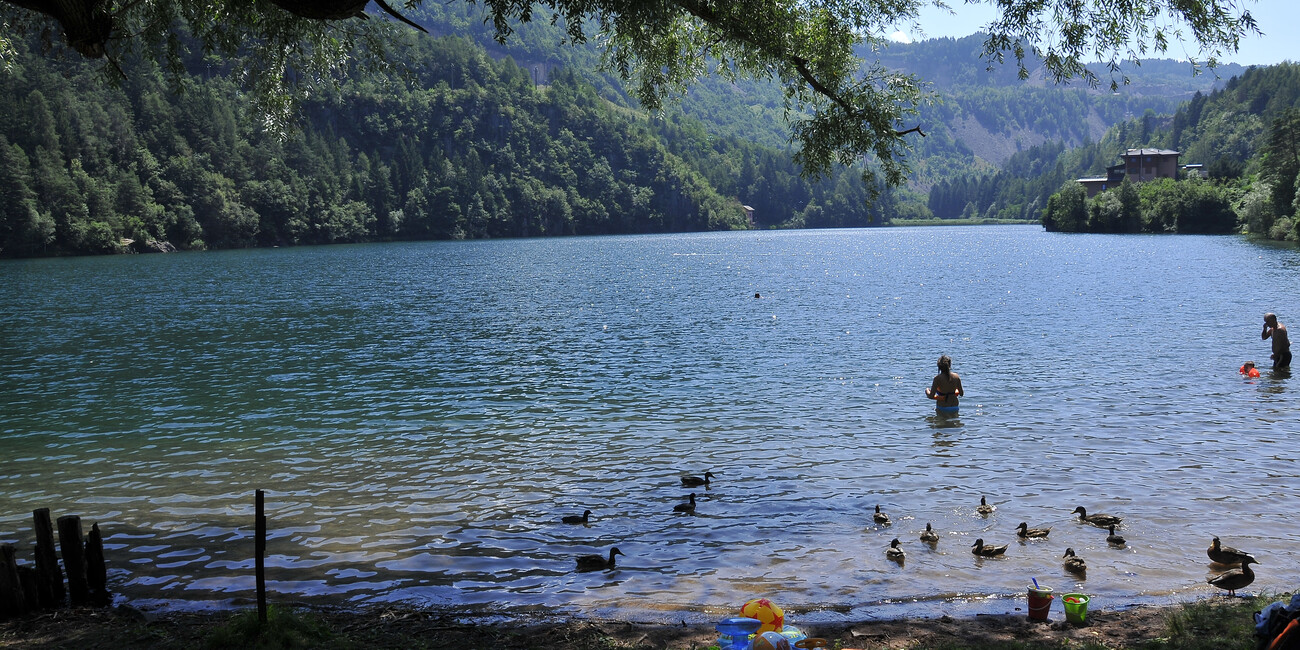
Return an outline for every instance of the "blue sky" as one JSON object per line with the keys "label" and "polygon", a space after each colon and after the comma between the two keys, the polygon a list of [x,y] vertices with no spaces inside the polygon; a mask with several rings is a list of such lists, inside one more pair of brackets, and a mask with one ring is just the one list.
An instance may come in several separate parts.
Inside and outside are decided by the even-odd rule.
{"label": "blue sky", "polygon": [[[1259,64],[1263,65],[1274,64],[1286,60],[1300,63],[1300,38],[1296,37],[1294,30],[1300,23],[1300,3],[1295,0],[1240,0],[1240,4],[1254,17],[1264,34],[1243,40],[1239,52],[1224,56],[1222,60],[1245,65]],[[957,14],[953,16],[932,7],[923,9],[920,22],[926,37],[959,37],[971,34],[990,21],[997,13],[992,3],[965,4],[964,0],[947,0]],[[1184,51],[1174,42],[1164,56],[1181,59],[1196,54],[1195,50]],[[917,35],[907,34],[911,40],[917,40]]]}

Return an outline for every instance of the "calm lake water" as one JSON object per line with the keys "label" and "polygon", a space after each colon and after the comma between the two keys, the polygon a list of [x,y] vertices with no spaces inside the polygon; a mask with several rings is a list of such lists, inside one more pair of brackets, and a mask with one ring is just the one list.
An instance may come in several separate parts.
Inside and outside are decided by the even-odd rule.
{"label": "calm lake water", "polygon": [[[265,489],[271,530],[267,575],[273,599],[367,606],[393,603],[515,615],[544,612],[710,621],[751,597],[767,596],[806,619],[1021,607],[1031,576],[1061,592],[1080,589],[1102,607],[1209,596],[1207,546],[1213,535],[1260,558],[1254,590],[1293,590],[1299,581],[1297,379],[1268,372],[1268,343],[1259,339],[1264,311],[1300,326],[1300,251],[1228,237],[1059,235],[1032,226],[781,232],[403,244],[5,262],[0,267],[0,536],[31,558],[31,509],[81,515],[105,530],[111,588],[141,606],[231,606],[251,598],[254,490]],[[946,352],[967,388],[959,418],[939,418],[922,393]],[[1070,511],[1077,506],[1123,516],[1126,548],[1108,547],[1105,531],[1078,523]],[[613,571],[575,574],[573,557],[615,546],[626,554]],[[680,475],[715,473],[693,516],[673,514],[686,493]],[[1064,572],[1060,558],[1068,545],[1089,562],[1083,582]],[[969,549],[975,539],[1012,546],[1001,559],[976,559]],[[1017,542],[1020,521],[1054,528],[1044,541]],[[1248,358],[1261,363],[1263,378],[1245,382],[1236,370]],[[884,556],[895,536],[909,555],[902,568]],[[927,521],[943,536],[934,550],[917,541]],[[561,525],[559,517],[593,510],[589,526]],[[875,504],[894,517],[888,528],[871,523]],[[988,518],[975,513],[981,494],[998,509]]]}

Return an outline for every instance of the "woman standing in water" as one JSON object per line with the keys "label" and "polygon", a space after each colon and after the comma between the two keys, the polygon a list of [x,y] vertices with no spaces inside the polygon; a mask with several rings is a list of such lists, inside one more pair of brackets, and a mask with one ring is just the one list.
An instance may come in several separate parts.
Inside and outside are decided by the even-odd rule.
{"label": "woman standing in water", "polygon": [[926,396],[936,401],[936,411],[944,413],[956,413],[959,409],[958,397],[964,395],[960,377],[955,373],[951,371],[951,357],[944,355],[938,359],[937,365],[940,372],[934,378],[930,388],[926,390]]}

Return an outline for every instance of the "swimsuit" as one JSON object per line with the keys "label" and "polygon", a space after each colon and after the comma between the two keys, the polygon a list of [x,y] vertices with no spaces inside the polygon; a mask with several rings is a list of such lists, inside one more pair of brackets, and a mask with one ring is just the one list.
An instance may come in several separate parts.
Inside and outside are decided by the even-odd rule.
{"label": "swimsuit", "polygon": [[1288,368],[1292,360],[1292,354],[1289,349],[1279,354],[1273,365],[1273,370],[1278,370]]}

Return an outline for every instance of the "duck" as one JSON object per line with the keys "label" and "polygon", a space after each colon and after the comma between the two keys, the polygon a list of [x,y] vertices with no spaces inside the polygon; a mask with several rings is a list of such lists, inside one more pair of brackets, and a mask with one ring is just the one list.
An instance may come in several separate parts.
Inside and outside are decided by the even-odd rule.
{"label": "duck", "polygon": [[1222,546],[1218,537],[1213,537],[1212,544],[1207,550],[1208,557],[1214,562],[1221,564],[1230,565],[1239,564],[1244,560],[1248,558],[1255,562],[1253,555],[1244,551],[1228,546]]}
{"label": "duck", "polygon": [[590,571],[610,569],[615,568],[615,555],[625,555],[616,547],[612,547],[609,552],[608,559],[601,555],[597,554],[582,555],[576,558],[577,571]]}
{"label": "duck", "polygon": [[1229,591],[1229,596],[1235,596],[1235,591],[1249,586],[1253,581],[1255,576],[1249,565],[1259,563],[1252,557],[1248,556],[1243,558],[1239,569],[1232,569],[1207,579],[1208,584]]}
{"label": "duck", "polygon": [[980,504],[976,509],[976,513],[987,516],[996,510],[996,506],[988,505],[984,496],[981,495]]}
{"label": "duck", "polygon": [[1100,527],[1106,527],[1112,525],[1119,525],[1123,518],[1107,514],[1099,514],[1088,515],[1084,507],[1078,506],[1073,512],[1079,514],[1080,521]]}
{"label": "duck", "polygon": [[581,515],[576,515],[564,516],[561,521],[566,524],[585,524],[589,523],[589,517],[592,513],[592,511],[588,509]]}
{"label": "duck", "polygon": [[714,477],[713,473],[706,471],[703,477],[695,476],[685,476],[681,477],[681,483],[683,487],[696,487],[703,486],[708,487],[710,479]]}
{"label": "duck", "polygon": [[933,544],[939,542],[939,537],[937,533],[932,530],[931,524],[927,522],[925,531],[920,534],[920,539],[921,541]]}
{"label": "duck", "polygon": [[1081,575],[1086,573],[1087,567],[1084,559],[1076,555],[1073,548],[1067,548],[1063,556],[1064,560],[1064,568],[1069,572]]}
{"label": "duck", "polygon": [[1017,528],[1017,533],[1020,538],[1044,538],[1048,536],[1050,532],[1051,528],[1028,528],[1027,522],[1021,522]]}
{"label": "duck", "polygon": [[1004,554],[1009,545],[995,546],[985,546],[982,539],[977,539],[972,546],[972,552],[976,555],[984,557],[992,557]]}
{"label": "duck", "polygon": [[881,512],[879,503],[875,507],[875,512],[873,516],[873,522],[884,525],[889,525],[891,522],[888,514]]}
{"label": "duck", "polygon": [[676,512],[694,514],[696,507],[696,494],[692,492],[689,495],[689,503],[676,504],[673,509]]}
{"label": "duck", "polygon": [[1123,546],[1126,544],[1126,540],[1122,536],[1115,534],[1115,528],[1113,524],[1108,527],[1109,531],[1109,534],[1106,541],[1110,544],[1118,546]]}
{"label": "duck", "polygon": [[900,541],[898,538],[894,538],[886,550],[886,556],[890,559],[901,563],[905,558],[905,552],[900,546]]}

